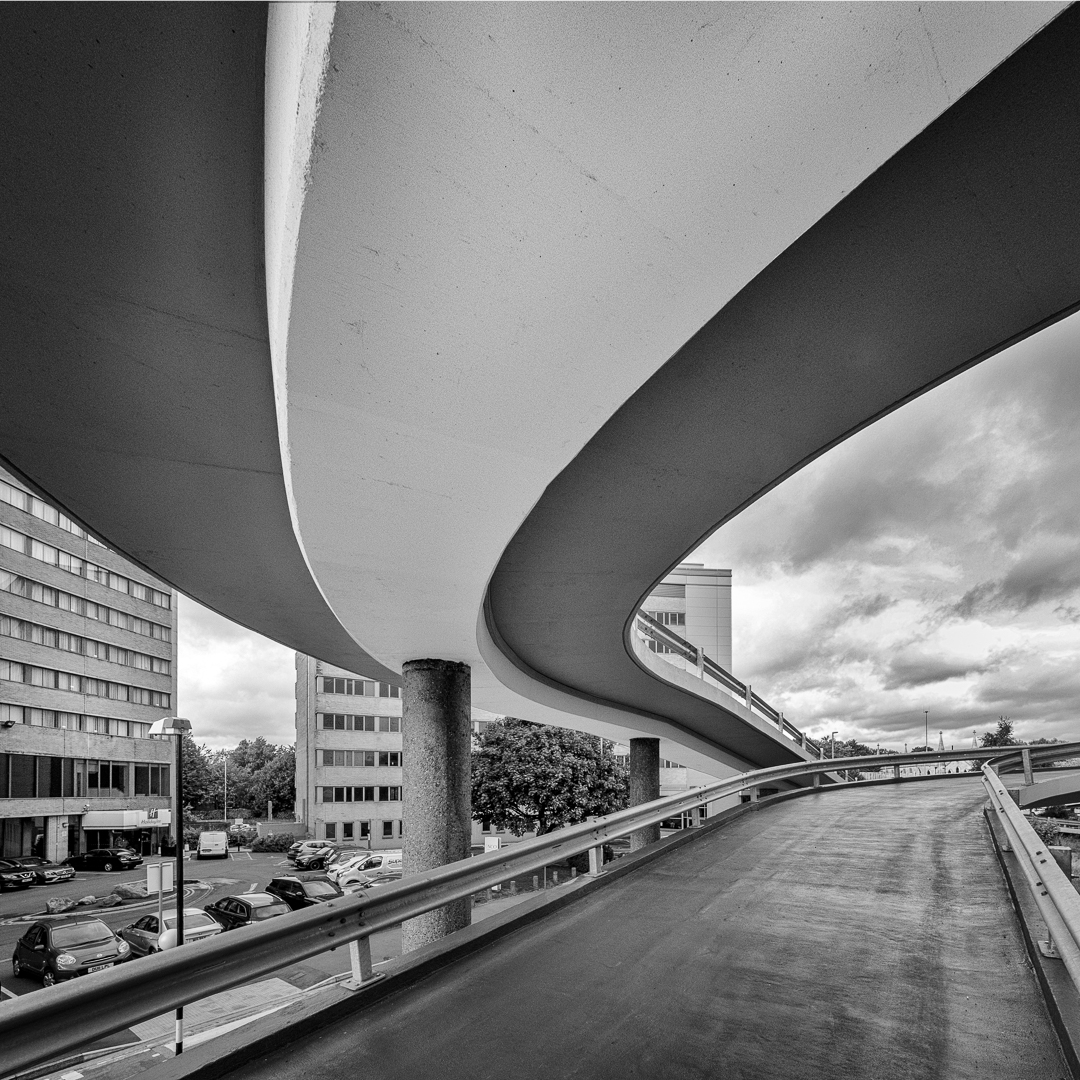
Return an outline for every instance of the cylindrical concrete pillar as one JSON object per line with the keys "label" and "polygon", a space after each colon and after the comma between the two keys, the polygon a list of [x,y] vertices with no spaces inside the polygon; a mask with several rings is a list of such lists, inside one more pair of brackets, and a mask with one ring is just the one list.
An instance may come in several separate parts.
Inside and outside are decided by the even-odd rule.
{"label": "cylindrical concrete pillar", "polygon": [[[403,869],[406,874],[422,872],[469,856],[471,825],[470,770],[471,730],[471,685],[468,664],[434,659],[417,659],[403,665],[403,705],[402,728]],[[470,924],[471,901],[467,898],[403,923],[403,952],[412,951]]]}
{"label": "cylindrical concrete pillar", "polygon": [[[631,738],[630,743],[630,783],[629,804],[633,806],[652,801],[660,797],[660,740],[655,738]],[[660,827],[658,823],[633,832],[630,837],[631,851],[660,840]]]}

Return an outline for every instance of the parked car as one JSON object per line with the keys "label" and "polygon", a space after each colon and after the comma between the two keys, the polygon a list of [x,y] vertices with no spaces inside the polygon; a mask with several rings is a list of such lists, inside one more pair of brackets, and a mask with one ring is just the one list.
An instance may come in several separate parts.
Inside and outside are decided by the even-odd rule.
{"label": "parked car", "polygon": [[73,867],[77,870],[100,870],[108,872],[115,870],[125,870],[140,865],[143,861],[141,856],[127,848],[97,848],[78,855],[72,856],[65,860],[64,865]]}
{"label": "parked car", "polygon": [[[176,908],[164,911],[160,922],[156,913],[146,915],[119,931],[119,936],[130,945],[132,956],[143,956],[160,951],[162,947],[161,937],[170,930],[175,931],[177,922]],[[184,907],[184,944],[216,935],[222,932],[222,926],[202,909]]]}
{"label": "parked car", "polygon": [[229,930],[259,922],[287,913],[292,910],[288,904],[278,896],[272,895],[266,892],[257,892],[240,895],[223,897],[205,907],[204,911],[220,924],[223,930]]}
{"label": "parked car", "polygon": [[328,847],[333,847],[336,851],[336,845],[329,844],[324,840],[304,840],[294,843],[288,850],[286,857],[290,862],[295,862],[300,855],[313,851]]}
{"label": "parked car", "polygon": [[120,938],[100,919],[83,915],[54,922],[39,922],[32,925],[17,942],[12,959],[12,968],[15,976],[34,975],[40,978],[45,986],[93,972],[107,969],[130,958],[129,944]]}
{"label": "parked car", "polygon": [[304,880],[292,875],[276,877],[266,887],[266,892],[278,897],[295,910],[332,900],[343,895],[342,890],[324,877]]}
{"label": "parked car", "polygon": [[28,888],[35,882],[35,876],[32,871],[11,861],[5,860],[0,860],[0,890],[7,888]]}
{"label": "parked car", "polygon": [[403,876],[402,871],[391,871],[352,882],[343,887],[343,891],[351,893],[364,889],[377,888],[400,880]]}
{"label": "parked car", "polygon": [[326,872],[329,880],[337,882],[340,876],[364,862],[371,857],[371,852],[367,850],[360,851],[340,851],[337,856],[329,861],[326,868]]}
{"label": "parked car", "polygon": [[293,862],[297,870],[324,870],[331,859],[338,854],[338,849],[332,845],[327,845],[322,847],[300,851]]}
{"label": "parked car", "polygon": [[370,853],[368,858],[360,862],[337,876],[337,883],[342,889],[357,885],[366,885],[376,878],[392,874],[400,876],[403,869],[402,851],[382,851]]}
{"label": "parked car", "polygon": [[11,859],[10,861],[32,872],[34,876],[34,883],[40,885],[50,884],[75,879],[75,869],[71,866],[58,864],[36,856],[25,856]]}
{"label": "parked car", "polygon": [[197,861],[206,858],[228,858],[229,854],[228,847],[228,834],[224,831],[205,831],[199,834],[196,852]]}

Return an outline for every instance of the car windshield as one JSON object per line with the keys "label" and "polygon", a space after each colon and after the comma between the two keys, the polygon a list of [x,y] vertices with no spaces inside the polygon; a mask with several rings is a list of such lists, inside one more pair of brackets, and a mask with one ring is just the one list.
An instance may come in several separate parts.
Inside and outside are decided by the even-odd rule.
{"label": "car windshield", "polygon": [[97,921],[89,922],[57,927],[53,928],[51,936],[53,945],[64,948],[109,941],[113,938],[112,932],[104,923]]}
{"label": "car windshield", "polygon": [[24,869],[24,868],[5,860],[0,860],[0,872],[20,871]]}
{"label": "car windshield", "polygon": [[254,908],[253,913],[254,920],[263,920],[287,913],[291,910],[286,903],[273,903],[275,904]]}
{"label": "car windshield", "polygon": [[304,889],[308,896],[316,897],[321,896],[335,896],[339,895],[339,890],[330,883],[323,881],[304,882]]}
{"label": "car windshield", "polygon": [[18,860],[21,865],[28,866],[47,865],[46,861],[38,857],[23,857]]}
{"label": "car windshield", "polygon": [[[209,926],[217,927],[219,924],[209,915],[201,911],[199,912],[185,912],[184,919],[185,929]],[[177,918],[175,914],[164,917],[164,923],[167,929],[175,929]]]}

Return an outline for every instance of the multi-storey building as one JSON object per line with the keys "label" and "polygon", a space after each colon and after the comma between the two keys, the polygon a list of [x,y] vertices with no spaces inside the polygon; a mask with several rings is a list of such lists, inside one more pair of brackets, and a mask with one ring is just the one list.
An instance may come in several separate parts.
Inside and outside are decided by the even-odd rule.
{"label": "multi-storey building", "polygon": [[[726,670],[732,670],[731,570],[710,568],[698,563],[681,563],[661,581],[642,605],[642,610],[693,644],[704,648],[706,655]],[[651,650],[664,654],[670,662],[685,668],[684,659],[654,642],[650,642]]]}
{"label": "multi-storey building", "polygon": [[400,847],[402,832],[402,752],[400,688],[371,680],[298,653],[296,659],[296,816],[315,837],[353,846],[379,848]]}
{"label": "multi-storey building", "polygon": [[176,696],[176,603],[170,588],[96,541],[67,517],[26,490],[15,478],[0,470],[0,856],[39,854],[58,860],[85,849],[125,841],[149,854],[169,831],[174,748],[171,741],[148,736],[153,721],[174,711]]}

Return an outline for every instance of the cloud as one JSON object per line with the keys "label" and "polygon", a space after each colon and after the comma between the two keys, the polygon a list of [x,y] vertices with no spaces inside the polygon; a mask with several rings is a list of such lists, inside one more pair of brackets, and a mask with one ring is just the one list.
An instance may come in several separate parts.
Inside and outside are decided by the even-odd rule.
{"label": "cloud", "polygon": [[949,743],[994,726],[1000,712],[1011,715],[1021,733],[1036,737],[1080,733],[1080,571],[1080,425],[1075,422],[1080,403],[1080,317],[1071,317],[934,390],[847,440],[766,495],[706,541],[691,558],[733,570],[734,671],[801,727],[895,745],[923,742],[924,708]]}
{"label": "cloud", "polygon": [[179,598],[178,695],[180,712],[191,720],[196,741],[215,748],[235,746],[241,739],[263,736],[273,743],[295,742],[294,652],[223,618],[186,597]]}

